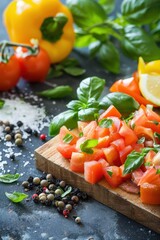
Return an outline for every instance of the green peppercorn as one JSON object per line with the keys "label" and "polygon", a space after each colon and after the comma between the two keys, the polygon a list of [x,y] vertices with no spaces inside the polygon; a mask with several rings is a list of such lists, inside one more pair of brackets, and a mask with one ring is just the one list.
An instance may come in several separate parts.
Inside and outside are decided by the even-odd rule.
{"label": "green peppercorn", "polygon": [[57,187],[53,184],[49,184],[48,188],[50,189],[48,190],[53,190]]}
{"label": "green peppercorn", "polygon": [[41,198],[43,196],[47,197],[46,196],[46,194],[42,192],[42,193],[39,194],[39,198]]}
{"label": "green peppercorn", "polygon": [[40,183],[40,178],[38,177],[34,177],[33,182],[35,185],[39,185]]}
{"label": "green peppercorn", "polygon": [[46,199],[46,196],[45,195],[41,195],[43,196],[39,197],[39,200],[41,203],[45,203]]}
{"label": "green peppercorn", "polygon": [[18,138],[15,140],[15,144],[18,146],[22,146],[22,144],[23,142],[21,138]]}
{"label": "green peppercorn", "polygon": [[47,180],[44,179],[40,181],[40,185],[43,187],[47,187],[49,184]]}
{"label": "green peppercorn", "polygon": [[80,217],[76,217],[75,220],[75,221],[77,224],[81,223],[81,218]]}

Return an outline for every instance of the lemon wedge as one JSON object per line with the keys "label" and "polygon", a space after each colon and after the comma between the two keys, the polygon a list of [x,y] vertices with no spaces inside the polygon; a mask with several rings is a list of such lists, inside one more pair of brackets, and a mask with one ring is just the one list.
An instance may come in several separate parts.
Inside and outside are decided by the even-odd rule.
{"label": "lemon wedge", "polygon": [[157,75],[145,74],[140,74],[139,77],[139,87],[142,94],[145,98],[154,104],[158,106],[160,106],[160,75],[156,74]]}

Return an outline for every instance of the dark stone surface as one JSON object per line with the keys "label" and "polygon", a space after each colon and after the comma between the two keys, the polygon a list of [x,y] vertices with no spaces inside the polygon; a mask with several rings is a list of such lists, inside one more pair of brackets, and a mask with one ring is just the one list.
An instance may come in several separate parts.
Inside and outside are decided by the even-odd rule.
{"label": "dark stone surface", "polygon": [[[39,204],[37,205],[33,203],[29,196],[29,201],[24,201],[19,204],[13,204],[5,197],[5,192],[17,191],[22,192],[23,190],[21,186],[22,181],[27,179],[30,175],[35,176],[40,176],[43,174],[36,169],[33,154],[35,149],[43,143],[37,138],[31,136],[31,140],[26,140],[25,146],[21,149],[15,147],[16,152],[20,151],[22,154],[16,157],[16,161],[12,162],[5,155],[4,151],[6,147],[3,141],[0,141],[0,152],[2,152],[2,159],[7,161],[5,167],[6,173],[8,170],[12,173],[18,172],[24,174],[17,183],[8,185],[6,184],[0,183],[0,239],[5,240],[29,240],[27,239],[36,240],[46,239],[51,240],[136,240],[159,240],[159,235],[147,228],[135,222],[107,207],[99,203],[92,199],[80,203],[75,210],[77,215],[81,217],[82,221],[82,224],[78,225],[70,218],[66,219],[58,213],[54,207],[47,207]],[[129,76],[136,67],[135,63],[127,59],[122,59],[122,72],[120,76],[107,73],[103,70],[95,60],[91,62],[85,53],[74,52],[72,54],[78,58],[82,66],[87,69],[85,76],[77,78],[66,76],[49,81],[52,84],[69,84],[76,89],[82,79],[88,76],[98,76],[106,79],[106,93],[110,85],[117,79],[122,76]],[[43,100],[44,105],[48,116],[53,116],[62,111],[65,110],[65,106],[68,101],[67,99],[56,101],[56,105],[49,100]],[[22,92],[34,92],[48,88],[46,84],[34,84],[30,85],[21,80],[18,93],[12,95],[20,96]],[[0,39],[2,40],[7,38],[6,32],[2,23],[2,13],[6,5],[11,1],[5,0],[0,3],[1,20],[0,25]],[[42,132],[47,134],[48,128],[46,127]],[[31,196],[32,192],[28,192],[28,195]],[[30,162],[25,166],[26,161]]]}

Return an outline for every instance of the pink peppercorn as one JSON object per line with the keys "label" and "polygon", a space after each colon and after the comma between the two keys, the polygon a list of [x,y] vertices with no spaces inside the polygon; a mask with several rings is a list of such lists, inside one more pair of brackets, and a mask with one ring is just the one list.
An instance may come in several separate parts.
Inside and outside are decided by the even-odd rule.
{"label": "pink peppercorn", "polygon": [[41,134],[40,137],[41,140],[44,141],[46,140],[46,135],[45,134]]}

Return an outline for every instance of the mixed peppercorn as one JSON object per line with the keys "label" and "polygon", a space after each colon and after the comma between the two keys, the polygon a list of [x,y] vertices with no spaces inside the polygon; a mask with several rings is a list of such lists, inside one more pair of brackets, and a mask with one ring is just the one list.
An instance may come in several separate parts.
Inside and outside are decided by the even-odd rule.
{"label": "mixed peppercorn", "polygon": [[[68,218],[70,214],[75,207],[79,202],[80,200],[84,200],[88,199],[88,195],[84,192],[81,191],[77,188],[75,188],[69,185],[64,181],[59,179],[57,179],[50,174],[45,174],[45,173],[40,177],[34,177],[30,176],[27,180],[22,182],[22,185],[24,189],[24,191],[35,190],[34,194],[32,196],[34,203],[39,203],[43,204],[47,206],[52,206],[56,208],[58,212],[64,216],[66,218]],[[74,217],[76,223],[80,223],[81,222],[81,218],[77,216],[73,216],[73,219]]]}

